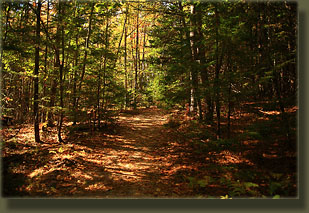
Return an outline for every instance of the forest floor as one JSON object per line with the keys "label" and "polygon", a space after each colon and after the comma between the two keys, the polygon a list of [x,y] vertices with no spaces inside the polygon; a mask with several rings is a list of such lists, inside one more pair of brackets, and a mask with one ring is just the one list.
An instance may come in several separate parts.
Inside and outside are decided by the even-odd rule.
{"label": "forest floor", "polygon": [[[111,198],[178,198],[182,197],[191,198],[203,197],[210,198],[247,197],[292,197],[297,195],[297,170],[296,135],[292,136],[292,146],[281,134],[280,118],[267,119],[265,115],[257,116],[253,113],[244,114],[241,118],[235,118],[232,127],[232,139],[225,139],[215,140],[211,134],[211,125],[201,124],[194,120],[187,119],[177,111],[169,112],[155,108],[147,108],[122,112],[118,115],[116,127],[102,131],[73,131],[67,134],[64,143],[57,143],[55,130],[42,135],[42,143],[35,143],[33,137],[33,128],[29,125],[2,129],[3,138],[2,157],[3,172],[2,177],[2,191],[4,197],[88,197]],[[290,113],[293,119],[296,115],[295,110]]]}

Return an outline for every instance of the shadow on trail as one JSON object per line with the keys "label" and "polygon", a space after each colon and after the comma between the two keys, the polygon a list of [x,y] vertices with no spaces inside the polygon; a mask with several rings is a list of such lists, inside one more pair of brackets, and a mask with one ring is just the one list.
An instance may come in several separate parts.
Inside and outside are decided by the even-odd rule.
{"label": "shadow on trail", "polygon": [[[293,156],[284,159],[275,145],[277,142],[273,140],[256,140],[257,132],[263,136],[262,130],[267,130],[262,124],[256,127],[263,127],[259,129],[254,126],[247,138],[241,143],[237,143],[226,140],[205,142],[195,141],[183,135],[177,130],[172,130],[164,127],[168,117],[160,111],[152,109],[150,110],[141,110],[137,112],[120,114],[117,128],[113,131],[73,132],[64,144],[56,143],[37,144],[24,150],[25,154],[17,155],[12,154],[10,149],[4,161],[7,166],[4,181],[5,196],[56,197],[139,198],[178,198],[192,198],[200,196],[208,197],[212,196],[217,197],[228,194],[232,196],[255,196],[279,194],[288,196],[295,195],[294,177],[291,173],[295,170]],[[17,141],[17,147],[21,146],[23,142]]]}
{"label": "shadow on trail", "polygon": [[[133,114],[122,114],[119,119],[119,127],[112,133],[95,131],[93,132],[76,132],[68,138],[65,144],[40,144],[37,148],[39,154],[44,149],[44,155],[38,157],[45,159],[42,163],[35,163],[33,160],[22,164],[26,169],[22,172],[23,179],[18,181],[18,185],[6,189],[15,191],[19,193],[6,193],[6,195],[14,197],[23,195],[33,197],[127,197],[138,197],[142,198],[147,197],[170,197],[183,196],[185,187],[181,187],[181,184],[176,182],[174,176],[181,167],[178,166],[180,156],[179,153],[174,153],[170,145],[170,137],[167,137],[163,126],[165,118],[159,111],[149,110],[141,110],[141,112]],[[8,179],[4,183],[11,183]],[[18,161],[26,160],[24,158]],[[172,168],[175,166],[180,168]]]}

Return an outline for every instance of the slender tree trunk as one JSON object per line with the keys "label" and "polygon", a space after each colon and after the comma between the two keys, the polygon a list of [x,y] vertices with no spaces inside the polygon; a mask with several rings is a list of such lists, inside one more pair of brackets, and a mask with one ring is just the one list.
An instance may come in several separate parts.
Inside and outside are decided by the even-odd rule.
{"label": "slender tree trunk", "polygon": [[138,88],[142,91],[143,91],[144,85],[144,78],[145,62],[145,50],[146,34],[146,26],[144,26],[143,31],[143,37],[140,39],[143,40],[142,53],[142,59],[140,64],[140,68],[141,72],[140,73],[139,79],[140,85],[139,83],[140,88]]}
{"label": "slender tree trunk", "polygon": [[129,12],[127,12],[128,8],[126,7],[125,19],[124,22],[122,31],[118,45],[116,57],[116,59],[114,63],[113,67],[115,67],[118,59],[118,56],[119,54],[122,41],[122,39],[126,33],[125,34],[127,22],[128,17],[127,13]]}
{"label": "slender tree trunk", "polygon": [[[48,76],[48,61],[47,63],[48,59],[48,44],[46,44],[45,48],[45,52],[44,67],[45,75],[43,81],[43,96],[45,99],[46,95],[46,86],[47,88],[46,81],[46,76]],[[49,0],[47,1],[47,5],[46,22],[46,29],[48,32],[49,16]],[[47,115],[48,111],[44,110],[44,112],[42,116],[43,123],[44,122],[45,122],[47,118],[46,113]],[[44,106],[47,106],[47,102],[45,100],[43,103]]]}
{"label": "slender tree trunk", "polygon": [[36,17],[37,15],[36,32],[36,38],[35,57],[35,61],[34,80],[34,104],[33,108],[34,114],[34,124],[35,136],[35,140],[36,142],[40,142],[39,125],[39,108],[38,104],[39,100],[39,56],[40,36],[40,19],[41,9],[42,3],[41,5],[41,0],[38,0],[37,7],[37,12]]}
{"label": "slender tree trunk", "polygon": [[61,64],[60,63],[60,54],[58,50],[56,54],[57,55],[59,63],[59,75],[60,93],[60,114],[58,122],[58,140],[59,142],[63,142],[63,140],[61,136],[62,125],[63,123],[64,112],[63,91],[63,72],[65,56],[64,51],[65,53],[64,46],[64,25],[63,18],[65,14],[64,13],[64,8],[60,6],[64,6],[60,1],[59,4],[59,12],[60,16],[61,32],[61,53],[62,57]]}
{"label": "slender tree trunk", "polygon": [[[79,53],[78,48],[76,48],[75,55],[75,66],[74,71],[73,88],[73,92],[72,96],[73,100],[73,125],[76,125],[77,119],[77,108],[76,104],[77,96],[77,81],[78,59]],[[76,47],[78,47],[78,34],[77,34],[75,40]]]}
{"label": "slender tree trunk", "polygon": [[[53,76],[51,84],[51,91],[50,98],[49,109],[47,113],[48,122],[48,126],[50,127],[54,126],[54,122],[53,111],[52,113],[53,109],[51,109],[55,106],[55,102],[57,90],[57,81],[55,77]],[[59,65],[56,65],[56,61],[54,66],[55,68]]]}
{"label": "slender tree trunk", "polygon": [[[127,64],[127,26],[125,26],[124,31],[124,60],[125,77],[125,110],[128,106],[128,81]],[[127,18],[128,10],[128,6],[126,9],[126,16]]]}
{"label": "slender tree trunk", "polygon": [[[107,57],[107,51],[105,51],[104,55],[103,64],[103,92],[102,90],[103,96],[103,101],[101,105],[100,104],[100,100],[101,82],[101,62],[100,65],[100,69],[98,77],[98,81],[97,96],[97,108],[98,128],[100,128],[101,116],[101,106],[104,107],[105,98],[106,82],[106,75]],[[107,50],[109,47],[108,35],[109,25],[109,20],[108,17],[106,21],[105,38],[105,50]]]}
{"label": "slender tree trunk", "polygon": [[215,90],[216,110],[217,120],[217,139],[219,139],[221,135],[221,128],[220,121],[221,123],[220,116],[220,108],[221,110],[220,101],[220,97],[219,78],[219,74],[220,70],[219,63],[219,53],[218,49],[219,41],[219,18],[218,13],[217,6],[215,6],[215,10],[216,28],[216,58],[215,77],[215,82],[214,86]]}
{"label": "slender tree trunk", "polygon": [[[185,38],[184,38],[191,54],[190,53],[190,58],[187,59],[191,61],[189,76],[190,84],[190,89],[189,106],[189,110],[191,115],[196,111],[195,88],[193,81],[194,82],[196,78],[196,76],[193,69],[193,64],[195,61],[195,54],[193,36],[194,38],[194,32],[191,30],[190,32],[187,30],[185,30]],[[181,20],[184,30],[185,29],[188,27],[187,26],[184,15],[183,17],[182,15]],[[178,4],[179,10],[182,11],[183,11],[183,6],[181,1],[179,1]],[[194,5],[191,5],[191,16],[194,12]],[[191,21],[191,26],[192,24],[192,19]]]}
{"label": "slender tree trunk", "polygon": [[[227,56],[227,65],[228,85],[229,83],[228,92],[228,109],[227,122],[227,126],[228,138],[230,138],[231,128],[230,130],[231,125],[231,121],[230,116],[231,118],[232,102],[232,75],[231,77],[233,70],[233,66],[231,62],[231,54],[233,54],[228,49]],[[227,48],[229,49],[231,48]]]}
{"label": "slender tree trunk", "polygon": [[[131,55],[134,63],[131,63],[131,71],[130,75],[131,91],[132,97],[130,98],[133,98],[133,103],[131,100],[130,103],[131,107],[133,104],[133,109],[134,107],[134,99],[135,101],[134,97],[135,93],[134,95],[134,85],[135,87],[134,82],[135,84],[134,79],[134,72],[133,72],[135,69],[136,62],[134,61],[136,60],[134,52],[134,47],[135,39],[132,38],[131,41]],[[132,25],[134,24],[134,20],[132,20]]]}
{"label": "slender tree trunk", "polygon": [[134,109],[136,109],[137,105],[137,100],[138,84],[138,71],[139,55],[139,3],[138,5],[138,9],[136,21],[136,47],[135,51],[136,55],[135,68],[135,80],[134,97]]}
{"label": "slender tree trunk", "polygon": [[191,21],[190,19],[191,29],[190,38],[191,44],[193,64],[192,71],[192,86],[194,93],[194,100],[195,112],[197,108],[197,112],[200,120],[202,120],[203,119],[200,93],[199,82],[199,72],[201,68],[203,65],[201,62],[200,49],[198,43],[202,37],[201,32],[198,32],[198,28],[200,28],[201,27],[199,21],[200,18],[201,20],[201,14],[200,5],[191,4],[191,9]]}
{"label": "slender tree trunk", "polygon": [[[85,52],[83,62],[83,64],[81,78],[78,89],[78,93],[80,93],[85,73],[87,60],[88,51],[90,38],[92,30],[92,18],[94,10],[95,3],[93,1],[92,3],[91,10],[89,19],[89,23],[87,37],[85,43]],[[76,109],[78,108],[79,100],[80,100],[80,96],[78,96],[76,102]]]}
{"label": "slender tree trunk", "polygon": [[[77,74],[78,68],[79,51],[78,46],[79,42],[79,34],[77,33],[75,38],[75,42],[76,48],[74,58],[75,56],[75,61],[73,82],[73,92],[72,96],[73,100],[72,99],[73,107],[73,125],[76,125],[77,119],[77,108],[76,104],[77,98]],[[76,17],[78,15],[77,8],[74,11],[74,17]],[[76,4],[76,2],[74,3]],[[74,6],[76,7],[76,5]]]}
{"label": "slender tree trunk", "polygon": [[232,85],[230,81],[228,91],[228,114],[227,119],[228,119],[227,123],[228,129],[228,138],[230,138],[230,136],[231,128],[230,130],[231,124],[231,118],[230,120],[231,116],[231,110],[232,106],[231,97],[231,85]]}
{"label": "slender tree trunk", "polygon": [[275,58],[273,61],[273,77],[274,87],[277,95],[277,99],[279,104],[279,107],[281,112],[281,116],[285,130],[287,138],[290,139],[290,133],[289,135],[290,129],[290,128],[287,116],[285,110],[285,105],[283,101],[282,93],[280,85],[280,75],[276,69]]}
{"label": "slender tree trunk", "polygon": [[[102,90],[103,95],[102,100],[103,98],[102,103],[102,107],[106,108],[105,104],[105,100],[106,84],[106,75],[107,59],[107,53],[106,50],[104,54],[103,69],[103,92]],[[105,49],[107,50],[109,47],[108,36],[109,24],[109,20],[108,17],[106,21],[105,38]]]}
{"label": "slender tree trunk", "polygon": [[195,15],[195,6],[193,3],[190,7],[191,16],[190,19],[190,27],[191,29],[189,34],[189,38],[191,53],[191,66],[190,73],[191,87],[191,91],[190,96],[191,94],[190,103],[190,112],[194,115],[196,114],[197,102],[196,95],[197,97],[197,86],[198,84],[197,79],[196,66],[195,68],[196,59],[196,55],[195,38],[196,34],[194,29],[195,21],[193,20]]}
{"label": "slender tree trunk", "polygon": [[100,97],[101,81],[101,74],[102,64],[100,61],[100,67],[98,73],[98,78],[97,76],[98,81],[97,90],[97,121],[98,129],[100,129],[100,121],[101,117],[100,108]]}
{"label": "slender tree trunk", "polygon": [[[205,57],[206,52],[206,48],[203,42],[198,42],[198,46],[197,44],[198,49],[197,58],[199,61],[200,67],[199,71],[201,78],[201,82],[203,86],[205,91],[203,95],[205,99],[205,107],[206,105],[205,112],[206,116],[205,117],[206,121],[212,121],[213,114],[211,96],[208,89],[210,87],[209,83],[208,74],[206,68],[206,55]],[[195,24],[197,29],[196,32],[196,39],[197,41],[201,41],[205,40],[202,30],[202,15],[201,6],[199,5],[195,7],[196,17],[196,24]],[[199,115],[200,119],[203,119],[203,111],[201,105],[201,100],[199,97],[198,101],[198,105],[200,109],[199,111]]]}

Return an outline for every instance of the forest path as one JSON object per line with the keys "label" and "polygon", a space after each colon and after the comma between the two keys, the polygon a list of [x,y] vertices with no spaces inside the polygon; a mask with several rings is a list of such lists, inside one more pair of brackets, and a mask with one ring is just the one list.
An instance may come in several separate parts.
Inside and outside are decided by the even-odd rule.
{"label": "forest path", "polygon": [[175,133],[163,125],[167,122],[168,114],[162,110],[154,108],[127,111],[119,114],[117,126],[104,129],[103,131],[86,131],[80,128],[66,133],[65,143],[58,143],[55,132],[46,133],[42,138],[44,142],[39,144],[33,141],[33,127],[24,127],[15,138],[8,140],[3,151],[3,156],[5,179],[6,186],[3,193],[7,196],[56,197],[122,198],[187,197],[191,195],[192,189],[188,186],[186,178],[192,162],[185,157],[192,151],[188,147],[176,141]]}
{"label": "forest path", "polygon": [[[162,110],[151,108],[149,109],[139,109],[135,111],[129,111],[125,113],[121,113],[118,120],[119,126],[115,134],[93,135],[88,136],[86,140],[82,138],[78,139],[77,145],[84,145],[88,147],[89,152],[84,147],[80,147],[89,154],[82,160],[95,165],[90,165],[84,162],[82,167],[80,178],[88,179],[83,187],[78,187],[76,195],[95,197],[126,197],[130,198],[135,197],[174,197],[181,196],[187,190],[183,180],[177,180],[183,183],[178,183],[174,176],[179,169],[186,168],[181,162],[181,158],[184,154],[185,150],[179,148],[178,144],[173,137],[163,125],[167,120],[167,116]],[[74,151],[79,151],[79,147],[75,146]]]}
{"label": "forest path", "polygon": [[[242,189],[244,196],[260,196],[269,193],[270,185],[264,185],[269,181],[279,181],[283,178],[284,190],[289,194],[295,195],[296,183],[296,154],[292,153],[277,139],[260,135],[260,140],[253,138],[246,139],[240,143],[232,142],[228,140],[202,142],[199,138],[189,138],[193,130],[199,130],[195,123],[190,127],[186,121],[177,129],[163,126],[171,115],[177,119],[183,119],[172,113],[168,113],[160,109],[150,108],[133,110],[120,113],[117,126],[109,125],[101,131],[92,131],[84,126],[67,126],[65,137],[65,143],[57,143],[56,129],[51,132],[45,133],[42,143],[35,143],[33,135],[33,125],[25,125],[20,129],[7,128],[2,131],[5,141],[2,151],[3,175],[4,188],[3,192],[4,196],[57,197],[120,198],[191,198],[203,196],[210,197],[218,197],[234,193]],[[280,131],[280,119],[275,123],[257,123],[262,130],[269,134],[274,135],[271,131]],[[249,184],[258,184],[263,187],[256,187],[248,192],[246,185],[239,185],[239,181]],[[252,122],[252,118],[246,117],[244,121]],[[271,126],[279,127],[277,130]]]}

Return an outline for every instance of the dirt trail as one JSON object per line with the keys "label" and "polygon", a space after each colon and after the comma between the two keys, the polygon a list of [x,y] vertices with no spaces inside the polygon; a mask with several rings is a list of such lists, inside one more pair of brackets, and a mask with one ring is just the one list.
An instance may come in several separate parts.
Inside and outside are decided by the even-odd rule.
{"label": "dirt trail", "polygon": [[[179,182],[177,185],[174,175],[180,167],[179,161],[179,152],[175,152],[174,146],[176,142],[172,140],[172,136],[168,134],[163,126],[167,119],[163,112],[157,109],[141,109],[133,113],[124,113],[119,116],[119,128],[115,134],[94,135],[78,139],[77,146],[73,146],[75,151],[82,149],[87,151],[87,158],[83,157],[83,161],[81,167],[79,179],[88,178],[84,184],[76,189],[75,195],[101,197],[126,197],[130,198],[135,197],[176,197],[183,193],[184,188]],[[83,147],[77,147],[81,145],[92,149],[88,151]],[[95,165],[87,165],[87,162],[95,163]]]}
{"label": "dirt trail", "polygon": [[12,142],[7,141],[6,146],[3,150],[3,160],[5,167],[5,175],[4,182],[6,186],[4,190],[4,195],[10,197],[20,196],[41,197],[69,197],[132,198],[177,197],[190,196],[191,191],[184,176],[188,170],[190,161],[185,161],[185,153],[190,153],[180,144],[176,142],[174,137],[163,125],[167,120],[167,115],[161,110],[153,108],[149,109],[141,109],[120,114],[118,121],[119,125],[114,131],[97,131],[93,132],[80,130],[68,135],[65,143],[57,143],[53,132],[44,137],[44,143],[38,144],[33,141],[33,128],[24,128]]}
{"label": "dirt trail", "polygon": [[[269,140],[248,139],[239,144],[234,142],[230,144],[228,140],[214,143],[208,142],[204,144],[198,143],[186,135],[181,128],[175,129],[165,128],[164,125],[170,115],[159,109],[151,108],[125,112],[120,114],[116,128],[109,126],[102,131],[90,131],[89,127],[85,129],[77,129],[83,127],[81,126],[67,128],[78,128],[68,133],[64,143],[57,143],[56,130],[47,134],[43,139],[44,143],[35,143],[33,135],[33,126],[25,125],[21,130],[5,129],[3,133],[5,140],[2,150],[3,180],[3,196],[8,197],[77,197],[100,198],[191,198],[203,196],[210,197],[216,197],[237,192],[242,192],[241,196],[259,196],[269,194],[270,185],[268,183],[279,181],[285,188],[281,191],[276,192],[294,196],[296,191],[296,157],[287,152],[280,151],[279,142],[274,140],[272,148]],[[256,184],[260,186],[248,191],[247,186],[238,183]]]}
{"label": "dirt trail", "polygon": [[172,141],[167,134],[166,129],[162,126],[168,118],[160,110],[152,109],[138,110],[137,114],[122,114],[119,118],[120,128],[114,142],[115,149],[110,152],[116,151],[114,163],[105,167],[105,171],[109,173],[109,178],[113,180],[110,186],[113,187],[107,192],[107,196],[112,196],[119,197],[123,196],[128,197],[175,197],[179,191],[170,176],[172,167],[173,158],[179,158],[168,153],[171,148]]}

